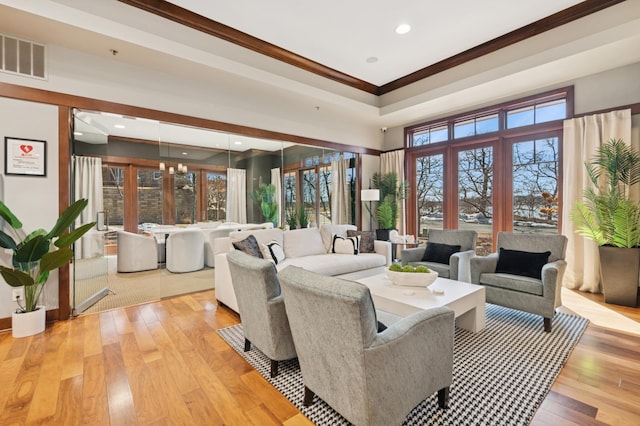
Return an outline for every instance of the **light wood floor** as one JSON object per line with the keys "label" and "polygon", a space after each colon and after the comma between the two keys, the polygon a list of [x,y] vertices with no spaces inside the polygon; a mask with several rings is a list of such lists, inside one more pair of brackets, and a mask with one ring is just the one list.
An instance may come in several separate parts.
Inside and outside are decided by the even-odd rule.
{"label": "light wood floor", "polygon": [[[215,330],[238,322],[238,317],[225,308],[216,306],[213,291],[207,291],[137,306],[83,316],[47,326],[45,333],[28,338],[13,339],[10,333],[0,333],[0,425],[44,424],[51,425],[251,425],[310,425],[305,417],[219,337]],[[533,425],[640,425],[640,336],[592,324],[586,331],[535,417]],[[632,323],[640,323],[640,310],[607,306]],[[583,298],[579,297],[564,309],[578,311]],[[596,296],[588,296],[583,304],[602,304]]]}

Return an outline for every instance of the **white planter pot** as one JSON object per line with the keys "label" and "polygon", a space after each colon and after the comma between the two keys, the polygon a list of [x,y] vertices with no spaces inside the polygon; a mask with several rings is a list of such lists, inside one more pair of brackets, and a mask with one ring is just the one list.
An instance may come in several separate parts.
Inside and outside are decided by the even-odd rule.
{"label": "white planter pot", "polygon": [[28,337],[42,332],[45,330],[46,316],[46,310],[44,306],[39,306],[37,310],[25,313],[12,313],[12,336],[15,338]]}

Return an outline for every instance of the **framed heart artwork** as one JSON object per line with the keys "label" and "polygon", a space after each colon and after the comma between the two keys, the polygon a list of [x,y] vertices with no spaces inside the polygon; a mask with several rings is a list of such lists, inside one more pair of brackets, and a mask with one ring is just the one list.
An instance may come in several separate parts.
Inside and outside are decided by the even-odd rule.
{"label": "framed heart artwork", "polygon": [[11,137],[5,137],[5,175],[12,175],[46,176],[46,141]]}

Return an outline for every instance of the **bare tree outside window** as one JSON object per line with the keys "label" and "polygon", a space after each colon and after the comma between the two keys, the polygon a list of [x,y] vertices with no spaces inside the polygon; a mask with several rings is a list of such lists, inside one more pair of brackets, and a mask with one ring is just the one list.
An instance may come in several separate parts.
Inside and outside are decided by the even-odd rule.
{"label": "bare tree outside window", "polygon": [[549,138],[538,140],[526,141],[513,144],[513,210],[514,230],[522,232],[544,232],[557,233],[557,208],[559,167],[558,152],[558,138]]}
{"label": "bare tree outside window", "polygon": [[420,236],[424,236],[424,230],[430,228],[443,229],[444,173],[444,157],[441,153],[436,155],[426,156],[417,158],[416,163],[416,176],[417,206],[419,233]]}
{"label": "bare tree outside window", "polygon": [[225,174],[207,173],[207,220],[226,220],[226,191],[227,182]]}

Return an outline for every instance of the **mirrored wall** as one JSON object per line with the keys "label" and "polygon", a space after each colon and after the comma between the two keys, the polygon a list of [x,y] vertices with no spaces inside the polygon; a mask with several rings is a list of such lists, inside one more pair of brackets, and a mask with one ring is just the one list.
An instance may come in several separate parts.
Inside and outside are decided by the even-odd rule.
{"label": "mirrored wall", "polygon": [[[71,305],[76,313],[98,310],[103,298],[113,298],[113,288],[109,281],[149,276],[160,285],[172,276],[166,269],[164,240],[172,233],[191,228],[214,228],[220,226],[272,224],[285,229],[303,226],[320,226],[326,223],[357,223],[357,154],[312,146],[250,137],[175,124],[99,112],[75,110],[72,151],[73,199],[88,198],[90,203],[82,222],[98,221],[95,230],[76,247],[76,257]],[[153,269],[149,264],[135,265],[140,252],[130,253],[118,245],[118,231],[147,237],[156,241],[158,246],[158,267]],[[213,277],[210,269],[206,277]]]}

